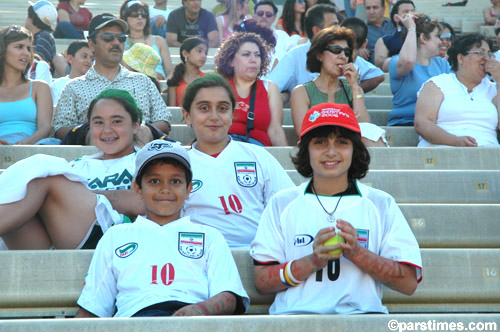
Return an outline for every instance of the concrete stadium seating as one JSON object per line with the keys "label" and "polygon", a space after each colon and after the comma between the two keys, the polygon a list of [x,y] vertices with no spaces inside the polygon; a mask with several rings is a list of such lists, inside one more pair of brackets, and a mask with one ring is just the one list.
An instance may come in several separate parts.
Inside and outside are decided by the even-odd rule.
{"label": "concrete stadium seating", "polygon": [[[407,296],[385,288],[383,301],[391,313],[440,313],[463,312],[500,312],[500,282],[497,259],[500,254],[500,249],[422,249],[424,272],[424,278],[414,295]],[[42,317],[51,316],[62,317],[75,315],[76,309],[76,301],[83,286],[83,282],[93,251],[89,250],[59,250],[57,251],[8,251],[0,252],[0,288],[2,292],[0,299],[0,317]],[[253,275],[253,263],[247,250],[233,250],[233,254],[245,288],[251,299],[251,306],[247,313],[252,314],[261,314],[266,312],[274,297],[258,294],[255,289]]]}

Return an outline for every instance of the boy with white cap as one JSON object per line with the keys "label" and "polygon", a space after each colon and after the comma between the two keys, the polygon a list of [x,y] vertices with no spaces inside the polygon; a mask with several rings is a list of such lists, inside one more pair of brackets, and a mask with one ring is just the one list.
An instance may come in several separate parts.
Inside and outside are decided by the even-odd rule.
{"label": "boy with white cap", "polygon": [[169,316],[235,314],[243,313],[249,304],[249,299],[243,287],[234,261],[223,237],[218,231],[210,227],[192,223],[189,217],[180,218],[182,207],[192,188],[192,175],[189,156],[180,143],[156,140],[149,143],[137,153],[134,180],[134,189],[138,198],[144,202],[146,217],[139,216],[133,224],[111,228],[100,241],[95,251],[78,304],[81,308],[76,317],[94,317]]}
{"label": "boy with white cap", "polygon": [[52,25],[57,21],[57,12],[53,5],[48,1],[44,0],[40,0],[35,3],[29,1],[28,15],[25,22],[25,27],[32,32],[34,36],[34,40],[33,44],[34,48],[34,53],[39,55],[42,59],[53,66],[53,59],[56,55],[55,40],[51,33],[53,30]]}

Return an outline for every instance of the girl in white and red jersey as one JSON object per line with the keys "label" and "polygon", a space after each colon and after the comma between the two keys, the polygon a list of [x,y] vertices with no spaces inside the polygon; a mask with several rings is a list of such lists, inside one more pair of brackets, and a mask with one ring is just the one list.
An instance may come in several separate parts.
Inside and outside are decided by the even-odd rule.
{"label": "girl in white and red jersey", "polygon": [[278,293],[270,309],[270,314],[299,314],[312,313],[329,314],[388,313],[387,308],[381,302],[383,285],[410,296],[414,292],[421,277],[421,257],[417,242],[396,202],[389,194],[357,182],[367,174],[370,158],[369,153],[361,141],[360,129],[354,113],[348,105],[325,103],[314,106],[308,110],[302,123],[298,154],[292,159],[300,174],[312,179],[296,187],[278,192],[267,205],[262,215],[256,236],[251,246],[251,254],[255,262],[255,280],[257,290],[261,293]]}

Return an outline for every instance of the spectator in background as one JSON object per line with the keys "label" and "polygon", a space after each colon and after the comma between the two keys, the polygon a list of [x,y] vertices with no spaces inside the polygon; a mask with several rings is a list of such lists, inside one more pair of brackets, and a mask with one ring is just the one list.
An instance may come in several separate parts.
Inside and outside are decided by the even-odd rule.
{"label": "spectator in background", "polygon": [[170,127],[168,122],[170,114],[159,92],[151,80],[143,74],[130,72],[120,65],[122,58],[126,37],[125,33],[128,29],[127,22],[106,13],[94,16],[89,27],[89,47],[94,52],[95,64],[84,76],[71,80],[66,86],[62,93],[57,106],[53,122],[55,137],[62,139],[75,127],[85,123],[87,110],[90,103],[100,92],[112,87],[129,91],[136,101],[143,114],[143,119],[146,125],[141,125],[138,131],[138,140],[143,143],[153,140],[155,129],[168,134]]}
{"label": "spectator in background", "polygon": [[234,114],[229,132],[235,140],[256,144],[262,146],[286,146],[287,142],[282,125],[283,121],[283,110],[279,91],[275,83],[268,81],[264,81],[260,79],[267,69],[269,61],[268,53],[269,47],[261,37],[254,33],[245,33],[237,32],[224,42],[215,58],[216,71],[229,81],[232,87],[236,100]]}
{"label": "spectator in background", "polygon": [[455,32],[452,26],[449,24],[445,22],[440,22],[441,29],[440,34],[440,38],[441,42],[439,46],[439,56],[443,58],[448,59],[447,50],[451,47],[453,42],[455,39]]}
{"label": "spectator in background", "polygon": [[367,41],[367,26],[363,21],[355,17],[344,19],[341,25],[350,29],[355,33],[356,41],[353,51],[353,58],[354,64],[358,71],[359,79],[359,84],[365,93],[371,91],[384,81],[385,77],[383,72],[377,67],[358,55],[360,49],[366,47]]}
{"label": "spectator in background", "polygon": [[216,20],[218,27],[218,31],[221,43],[230,36],[234,33],[234,26],[239,24],[247,18],[248,8],[248,4],[249,0],[226,0],[226,9],[221,15],[216,18]]}
{"label": "spectator in background", "polygon": [[52,70],[54,70],[53,58],[54,60],[56,53],[55,40],[51,33],[53,30],[52,25],[57,21],[57,11],[49,1],[41,0],[35,3],[29,2],[28,15],[24,26],[33,33],[34,41],[33,39],[34,53],[39,55],[42,59],[51,65]]}
{"label": "spectator in background", "polygon": [[282,95],[285,104],[288,100],[288,94],[298,85],[313,80],[318,74],[309,72],[306,68],[307,53],[311,44],[310,40],[322,29],[340,24],[337,17],[335,8],[331,5],[319,4],[310,8],[306,13],[305,26],[307,35],[310,39],[307,43],[298,46],[286,53],[278,64],[266,78],[276,83]]}
{"label": "spectator in background", "polygon": [[[212,14],[216,17],[222,14],[226,9],[227,8],[224,0],[215,0],[219,3],[213,8],[212,9]],[[248,5],[248,13],[245,13],[250,16],[253,15],[254,11],[255,4],[253,0],[249,0]]]}
{"label": "spectator in background", "polygon": [[208,44],[206,40],[200,37],[190,37],[183,42],[180,48],[180,53],[181,63],[179,63],[175,66],[172,78],[167,81],[168,91],[168,106],[182,107],[184,97],[184,93],[187,86],[196,79],[204,76],[204,74],[201,70],[206,61],[208,50]]}
{"label": "spectator in background", "polygon": [[85,0],[59,0],[59,3],[57,7],[58,16],[56,29],[54,33],[54,38],[81,39],[85,37],[83,31],[88,31],[88,27],[92,17],[91,12],[87,9],[80,6],[85,4]]}
{"label": "spectator in background", "polygon": [[350,0],[351,4],[350,5],[351,8],[354,12],[356,17],[364,21],[366,21],[365,2],[365,0]]}
{"label": "spectator in background", "polygon": [[293,184],[283,167],[266,149],[252,144],[239,142],[231,138],[228,133],[236,104],[231,88],[225,79],[215,74],[208,74],[191,83],[186,89],[183,104],[183,112],[186,122],[193,130],[196,140],[189,151],[193,173],[193,188],[189,199],[185,203],[185,215],[190,217],[194,222],[204,224],[215,228],[223,234],[230,248],[248,248],[255,235],[259,219],[265,207],[273,195],[283,189],[290,188]]}
{"label": "spectator in background", "polygon": [[280,30],[284,30],[289,36],[298,35],[301,37],[305,37],[305,19],[306,5],[305,0],[285,0],[283,8],[282,14],[276,25],[276,29]]}
{"label": "spectator in background", "polygon": [[159,36],[166,38],[165,34],[167,25],[168,17],[172,9],[167,8],[167,0],[154,0],[154,6],[149,8],[149,13],[151,21],[151,34]]}
{"label": "spectator in background", "polygon": [[409,0],[399,0],[393,7],[391,11],[391,22],[396,29],[397,30],[389,34],[384,35],[377,40],[375,47],[374,64],[380,68],[385,72],[388,72],[389,61],[391,57],[399,53],[403,43],[402,35],[406,33],[404,30],[406,28],[401,23],[402,20],[407,14],[415,11],[415,7],[413,1]]}
{"label": "spectator in background", "polygon": [[396,28],[388,19],[384,18],[385,4],[384,0],[365,0],[365,10],[367,19],[368,31],[368,43],[366,47],[366,51],[360,52],[360,56],[361,56],[372,63],[374,63],[375,45],[378,39],[383,36],[395,32]]}
{"label": "spectator in background", "polygon": [[33,54],[31,46],[33,38],[31,32],[24,28],[17,25],[13,25],[0,30],[0,145],[20,144],[29,145],[35,144],[49,135],[51,129],[52,109],[52,103],[49,86],[45,82],[36,81],[26,78],[26,74],[31,64]]}
{"label": "spectator in background", "polygon": [[[494,31],[495,33],[497,45],[500,45],[500,27],[496,27]],[[500,50],[497,50],[494,54],[496,60],[499,61],[500,61]]]}
{"label": "spectator in background", "polygon": [[159,36],[154,36],[150,35],[150,30],[151,24],[149,18],[149,7],[144,1],[130,0],[125,0],[120,9],[120,18],[126,22],[127,22],[129,28],[128,35],[125,45],[125,50],[127,50],[133,45],[137,43],[143,43],[153,48],[160,57],[160,62],[156,69],[158,80],[165,80],[170,76],[173,70],[173,67],[168,46],[164,38]]}
{"label": "spectator in background", "polygon": [[53,82],[52,77],[50,65],[42,59],[36,52],[33,56],[33,60],[30,69],[26,72],[26,77],[32,80],[40,80],[45,82],[51,87]]}
{"label": "spectator in background", "polygon": [[439,37],[440,29],[439,23],[424,14],[409,14],[402,20],[402,24],[406,27],[407,33],[403,45],[399,54],[392,57],[389,63],[389,69],[391,90],[393,95],[393,108],[389,116],[388,125],[392,126],[397,125],[412,126],[414,122],[415,108],[417,97],[417,93],[423,84],[430,78],[437,75],[450,72],[450,66],[447,61],[439,56],[439,47],[440,41]]}
{"label": "spectator in background", "polygon": [[492,82],[486,77],[488,72],[496,82],[500,82],[500,62],[496,61],[490,51],[491,42],[483,36],[476,34],[462,36],[457,39],[448,51],[451,68],[453,72],[432,77],[425,83],[419,94],[415,110],[415,129],[419,135],[419,147],[442,145],[451,146],[499,146],[497,135],[499,129],[500,103],[500,97],[498,93],[499,85]]}
{"label": "spectator in background", "polygon": [[90,49],[87,41],[83,40],[78,40],[70,43],[67,50],[67,61],[70,67],[70,74],[53,81],[51,88],[54,107],[56,106],[60,96],[65,86],[71,79],[85,75],[92,66],[94,61],[94,55]]}
{"label": "spectator in background", "polygon": [[492,5],[491,7],[484,8],[483,11],[483,16],[485,24],[486,25],[495,25],[497,21],[498,17],[500,17],[500,0],[490,0]]}
{"label": "spectator in background", "polygon": [[207,39],[210,47],[218,47],[220,43],[220,38],[216,21],[212,13],[202,8],[201,7],[201,0],[182,0],[183,6],[172,11],[167,24],[167,29],[166,36],[169,47],[180,47],[183,41],[187,38],[197,36]]}
{"label": "spectator in background", "polygon": [[268,70],[270,73],[272,70],[286,53],[286,47],[288,42],[289,36],[285,31],[281,30],[274,29],[273,24],[276,18],[278,11],[278,9],[272,0],[263,0],[258,2],[255,6],[255,11],[253,17],[257,24],[268,29],[271,29],[275,38],[276,42]]}
{"label": "spectator in background", "polygon": [[149,46],[144,44],[139,43],[135,44],[125,52],[123,56],[123,60],[125,67],[129,70],[134,72],[138,72],[146,75],[150,78],[157,88],[160,93],[161,89],[159,82],[156,78],[157,75],[156,68],[160,61],[161,60],[159,56],[153,48]]}

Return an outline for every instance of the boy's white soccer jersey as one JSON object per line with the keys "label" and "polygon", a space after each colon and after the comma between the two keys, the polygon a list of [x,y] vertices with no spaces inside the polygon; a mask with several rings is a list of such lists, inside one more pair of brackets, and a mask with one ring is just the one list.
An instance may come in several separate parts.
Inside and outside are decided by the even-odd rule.
{"label": "boy's white soccer jersey", "polygon": [[167,301],[178,301],[188,303],[198,303],[225,291],[230,291],[242,297],[246,309],[249,304],[249,299],[242,285],[234,260],[228,247],[221,234],[213,228],[192,223],[187,216],[162,226],[141,216],[132,224],[125,224],[114,226],[104,234],[97,247],[91,262],[82,293],[78,301],[79,306],[100,317],[111,317],[117,308],[116,317],[130,317],[142,309],[151,305]]}
{"label": "boy's white soccer jersey", "polygon": [[279,162],[265,149],[251,144],[238,142],[231,140],[224,150],[215,158],[196,149],[196,143],[189,152],[193,174],[193,187],[189,199],[185,202],[184,211],[195,222],[211,226],[219,230],[223,235],[231,248],[248,248],[255,235],[261,214],[272,196],[277,192],[283,189],[293,187],[293,183]]}
{"label": "boy's white soccer jersey", "polygon": [[[326,267],[310,276],[300,285],[277,293],[275,300],[270,309],[270,314],[299,314],[303,313],[340,314],[352,314],[373,312],[388,313],[387,308],[381,304],[383,285],[361,270],[349,260],[343,257],[330,261]],[[322,228],[336,225],[327,221],[327,214],[320,205],[315,195],[305,192],[309,181],[295,188],[282,191],[273,197],[263,213],[255,239],[252,243],[251,254],[254,260],[262,263],[271,262],[285,263],[293,259],[299,259],[312,253],[313,239]],[[383,257],[417,267],[417,279],[421,281],[421,269],[422,263],[418,244],[407,222],[393,198],[385,192],[371,188],[356,181],[359,195],[348,195],[342,196],[335,215],[336,219],[342,219],[352,224],[358,233],[358,244]],[[339,200],[338,196],[319,196],[323,205],[328,211],[332,211]]]}
{"label": "boy's white soccer jersey", "polygon": [[136,152],[119,158],[106,160],[98,159],[104,154],[101,152],[95,153],[97,154],[82,157],[70,162],[70,164],[75,170],[77,172],[88,179],[88,183],[87,187],[91,190],[108,190],[131,189],[132,179],[135,168],[135,158]]}

